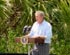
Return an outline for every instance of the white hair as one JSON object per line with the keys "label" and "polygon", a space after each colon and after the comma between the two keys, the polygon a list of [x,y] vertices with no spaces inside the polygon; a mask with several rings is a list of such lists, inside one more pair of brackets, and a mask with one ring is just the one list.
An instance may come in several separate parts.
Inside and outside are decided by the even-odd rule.
{"label": "white hair", "polygon": [[37,11],[36,10],[35,15],[40,15],[44,17],[45,16],[43,11]]}

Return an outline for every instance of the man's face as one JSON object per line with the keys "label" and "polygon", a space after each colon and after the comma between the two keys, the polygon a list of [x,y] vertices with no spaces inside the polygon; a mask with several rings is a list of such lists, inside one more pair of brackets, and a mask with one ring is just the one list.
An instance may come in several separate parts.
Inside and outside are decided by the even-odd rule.
{"label": "man's face", "polygon": [[42,23],[43,19],[43,15],[42,17],[39,13],[38,15],[35,15],[36,20],[38,23]]}

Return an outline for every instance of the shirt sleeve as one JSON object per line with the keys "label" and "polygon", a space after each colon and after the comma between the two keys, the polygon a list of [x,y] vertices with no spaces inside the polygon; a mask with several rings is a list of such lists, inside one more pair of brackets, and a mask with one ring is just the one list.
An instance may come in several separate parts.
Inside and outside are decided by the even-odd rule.
{"label": "shirt sleeve", "polygon": [[52,26],[50,25],[47,30],[46,29],[45,36],[46,40],[50,40],[52,37]]}
{"label": "shirt sleeve", "polygon": [[34,31],[34,25],[35,25],[34,23],[31,29],[29,35],[28,33],[29,37],[31,37],[35,34],[34,33],[33,29]]}

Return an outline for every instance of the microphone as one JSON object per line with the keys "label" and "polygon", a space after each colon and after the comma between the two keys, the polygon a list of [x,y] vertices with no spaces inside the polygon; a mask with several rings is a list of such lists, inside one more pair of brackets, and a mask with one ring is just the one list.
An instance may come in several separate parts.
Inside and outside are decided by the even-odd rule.
{"label": "microphone", "polygon": [[23,33],[24,35],[28,32],[27,31],[28,26],[26,24],[23,29]]}

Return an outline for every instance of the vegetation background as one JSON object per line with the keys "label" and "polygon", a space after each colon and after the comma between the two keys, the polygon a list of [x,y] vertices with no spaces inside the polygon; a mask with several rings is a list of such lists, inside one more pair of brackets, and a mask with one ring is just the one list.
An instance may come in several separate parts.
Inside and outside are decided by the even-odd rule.
{"label": "vegetation background", "polygon": [[36,10],[41,10],[45,12],[45,19],[49,22],[50,22],[53,28],[53,33],[52,42],[50,46],[51,46],[50,53],[50,55],[70,55],[70,0],[0,0],[0,53],[27,53],[28,45],[22,45],[21,43],[17,43],[14,41],[15,37],[16,37],[24,35],[23,31],[22,31],[24,26],[27,25],[32,25],[34,23],[35,19],[34,14]]}

